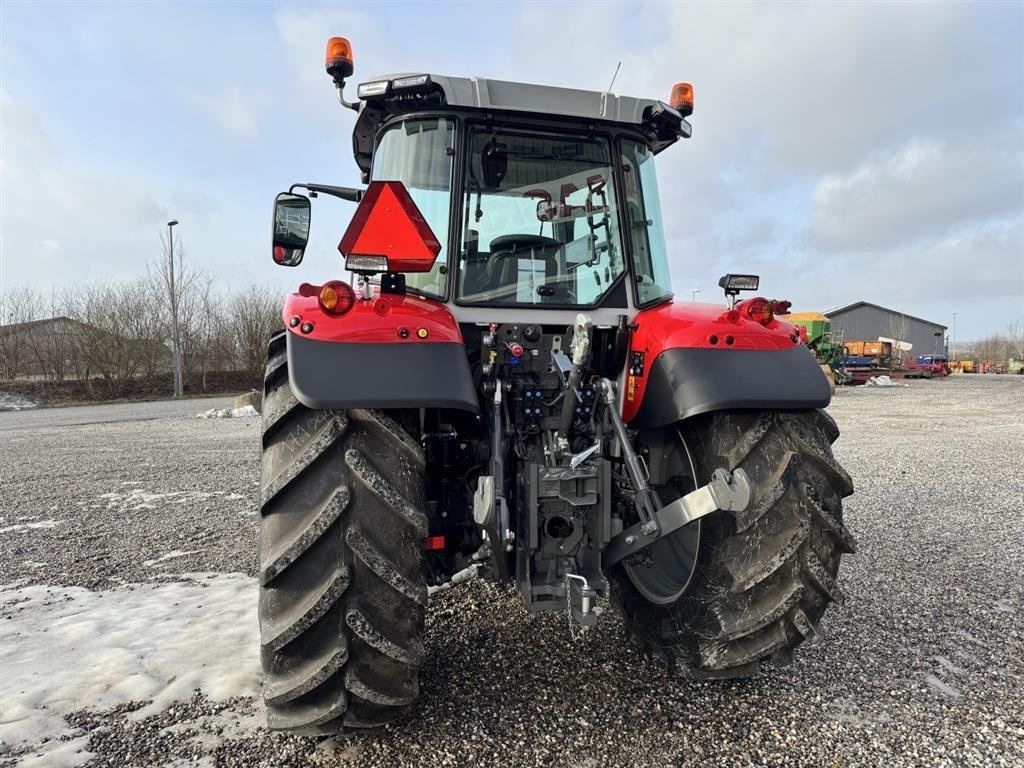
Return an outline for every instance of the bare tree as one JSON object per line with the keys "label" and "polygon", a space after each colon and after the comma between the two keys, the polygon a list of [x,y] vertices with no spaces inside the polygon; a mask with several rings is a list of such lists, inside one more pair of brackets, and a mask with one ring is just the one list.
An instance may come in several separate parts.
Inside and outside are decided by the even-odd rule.
{"label": "bare tree", "polygon": [[[168,347],[173,350],[177,331],[179,347],[183,333],[182,329],[189,327],[196,304],[197,285],[200,279],[200,274],[192,268],[187,266],[184,260],[185,252],[180,239],[174,244],[174,253],[171,255],[171,244],[167,236],[161,233],[161,256],[148,264],[147,273],[150,281],[166,302],[160,315],[161,335]],[[186,364],[182,353],[181,366],[184,373]],[[172,277],[172,257],[173,259],[173,280]]]}
{"label": "bare tree", "polygon": [[76,299],[66,291],[59,296],[54,290],[51,295],[47,316],[50,321],[37,324],[30,335],[30,345],[37,368],[43,379],[51,387],[64,381],[74,370],[78,352],[78,341],[83,331],[81,323],[67,316],[67,307]]}
{"label": "bare tree", "polygon": [[[213,281],[206,275],[197,284],[196,306],[193,315],[194,322],[190,326],[191,335],[194,339],[195,351],[189,361],[198,366],[202,392],[207,391],[207,377],[212,365],[218,360],[214,346],[215,332],[217,325],[220,301],[212,292]],[[192,364],[188,370],[192,371]]]}
{"label": "bare tree", "polygon": [[143,388],[166,359],[167,350],[160,338],[162,330],[160,318],[154,308],[150,282],[143,278],[128,282],[80,289],[75,307],[75,319],[83,324],[78,354],[85,359],[79,364],[88,372],[86,382],[90,392],[95,396],[93,372],[105,385],[104,396],[112,398],[124,397]]}
{"label": "bare tree", "polygon": [[1009,340],[1004,336],[1000,334],[995,334],[974,343],[974,351],[981,362],[1004,363],[1010,355],[1011,346]]}
{"label": "bare tree", "polygon": [[5,380],[12,380],[22,373],[31,352],[31,328],[28,324],[37,319],[40,305],[40,297],[32,290],[26,287],[5,291],[0,297],[0,376]]}
{"label": "bare tree", "polygon": [[262,373],[267,343],[272,333],[281,327],[280,306],[280,298],[277,292],[266,287],[252,286],[243,291],[235,294],[228,303],[228,312],[232,329],[232,335],[241,368],[245,370],[252,384],[258,382]]}
{"label": "bare tree", "polygon": [[1024,359],[1024,318],[1019,318],[1008,324],[1006,331],[1006,338],[1012,357],[1018,360]]}
{"label": "bare tree", "polygon": [[[151,390],[171,368],[171,319],[168,294],[170,287],[168,263],[153,260],[145,276],[127,282],[79,286],[53,295],[48,308],[42,297],[27,288],[9,292],[0,297],[0,317],[9,324],[0,328],[0,379],[38,373],[50,390],[71,379],[82,382],[90,398],[119,398]],[[205,390],[237,384],[240,371],[254,384],[260,380],[269,335],[281,326],[279,292],[263,286],[249,286],[226,297],[219,294],[209,276],[184,264],[175,247],[175,291],[178,306],[183,369],[191,388]],[[44,323],[31,323],[41,315],[54,315]]]}

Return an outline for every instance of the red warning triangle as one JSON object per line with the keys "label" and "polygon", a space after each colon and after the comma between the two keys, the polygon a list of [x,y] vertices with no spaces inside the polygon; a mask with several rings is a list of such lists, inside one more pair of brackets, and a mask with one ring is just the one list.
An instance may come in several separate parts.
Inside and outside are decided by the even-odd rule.
{"label": "red warning triangle", "polygon": [[369,185],[339,245],[339,250],[343,256],[385,256],[388,260],[388,270],[394,272],[425,272],[430,270],[442,247],[401,181],[373,181]]}

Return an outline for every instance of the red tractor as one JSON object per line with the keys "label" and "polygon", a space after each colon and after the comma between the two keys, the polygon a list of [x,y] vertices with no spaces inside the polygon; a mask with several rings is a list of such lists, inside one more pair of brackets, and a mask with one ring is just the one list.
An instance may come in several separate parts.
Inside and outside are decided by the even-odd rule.
{"label": "red tractor", "polygon": [[352,146],[366,189],[300,183],[276,198],[272,254],[278,265],[300,264],[310,228],[310,196],[329,194],[360,204],[339,245],[349,279],[301,285],[283,306],[284,326],[269,344],[263,415],[259,607],[266,700],[270,727],[314,734],[387,723],[417,700],[428,595],[475,576],[516,585],[528,611],[562,611],[584,629],[612,606],[633,638],[684,675],[723,678],[753,675],[765,661],[785,662],[842,594],[837,582],[841,554],[855,551],[841,508],[853,484],[831,453],[838,427],[822,409],[830,402],[829,386],[794,326],[774,316],[783,303],[738,295],[758,288],[756,275],[726,275],[723,304],[674,303],[653,158],[691,133],[692,88],[677,84],[669,102],[528,84],[420,73],[382,76],[359,84],[355,103],[343,96],[354,66],[348,41],[331,39],[326,64],[343,105],[357,112]]}

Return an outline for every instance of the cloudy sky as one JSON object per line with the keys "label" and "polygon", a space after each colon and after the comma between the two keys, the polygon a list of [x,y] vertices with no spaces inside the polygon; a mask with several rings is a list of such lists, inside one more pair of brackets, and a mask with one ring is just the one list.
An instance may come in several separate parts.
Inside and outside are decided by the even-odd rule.
{"label": "cloudy sky", "polygon": [[676,289],[681,297],[718,298],[717,277],[727,271],[757,271],[767,294],[793,299],[796,308],[823,310],[863,299],[949,324],[957,310],[959,339],[981,337],[1024,315],[1024,3],[691,5],[606,3],[325,5],[103,3],[36,4],[0,3],[0,193],[0,287],[49,287],[135,276],[158,253],[163,222],[175,217],[190,259],[231,287],[259,281],[285,288],[340,273],[336,245],[353,205],[322,198],[315,203],[311,249],[299,270],[275,269],[269,258],[269,221],[273,194],[297,180],[357,185],[349,139],[355,115],[338,107],[323,67],[324,41],[333,34],[349,37],[355,49],[357,82],[379,72],[420,71],[499,78],[603,90],[621,60],[615,92],[665,99],[677,80],[695,83],[694,137],[660,156],[659,175]]}

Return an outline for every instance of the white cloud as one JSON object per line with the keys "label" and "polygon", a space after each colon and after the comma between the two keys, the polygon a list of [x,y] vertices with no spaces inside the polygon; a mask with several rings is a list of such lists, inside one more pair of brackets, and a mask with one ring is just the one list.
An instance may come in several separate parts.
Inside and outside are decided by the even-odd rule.
{"label": "white cloud", "polygon": [[[0,283],[4,287],[25,282],[58,284],[73,280],[120,277],[119,268],[126,266],[123,256],[134,260],[138,270],[149,255],[141,252],[140,244],[155,239],[156,227],[165,220],[162,208],[146,189],[105,176],[71,172],[65,159],[49,139],[36,115],[5,91],[0,91],[3,120],[3,139],[0,148],[0,182],[3,188],[3,204],[0,210]],[[104,260],[111,255],[122,258]]]}
{"label": "white cloud", "polygon": [[215,123],[231,137],[246,140],[256,139],[259,134],[259,121],[255,104],[259,94],[244,91],[237,85],[231,85],[219,90],[190,90],[185,93],[186,100]]}
{"label": "white cloud", "polygon": [[191,187],[184,187],[164,177],[142,173],[129,162],[98,170],[54,142],[35,111],[0,88],[3,119],[0,146],[0,187],[3,193],[0,208],[0,291],[25,284],[42,291],[94,282],[131,279],[145,273],[148,263],[162,254],[160,237],[171,214],[183,221],[178,233],[193,264],[210,269],[218,278],[248,283],[256,246],[265,244],[267,210],[260,210],[259,229],[253,227],[246,210],[240,214],[236,204],[213,197],[198,178]]}
{"label": "white cloud", "polygon": [[951,143],[934,140],[912,140],[897,152],[864,163],[848,174],[828,174],[819,181],[814,192],[810,224],[813,245],[828,250],[888,248],[902,245],[921,237],[932,237],[975,221],[1001,217],[1015,211],[1019,216],[1024,200],[1024,152],[1021,133],[1014,131],[1007,136]]}

